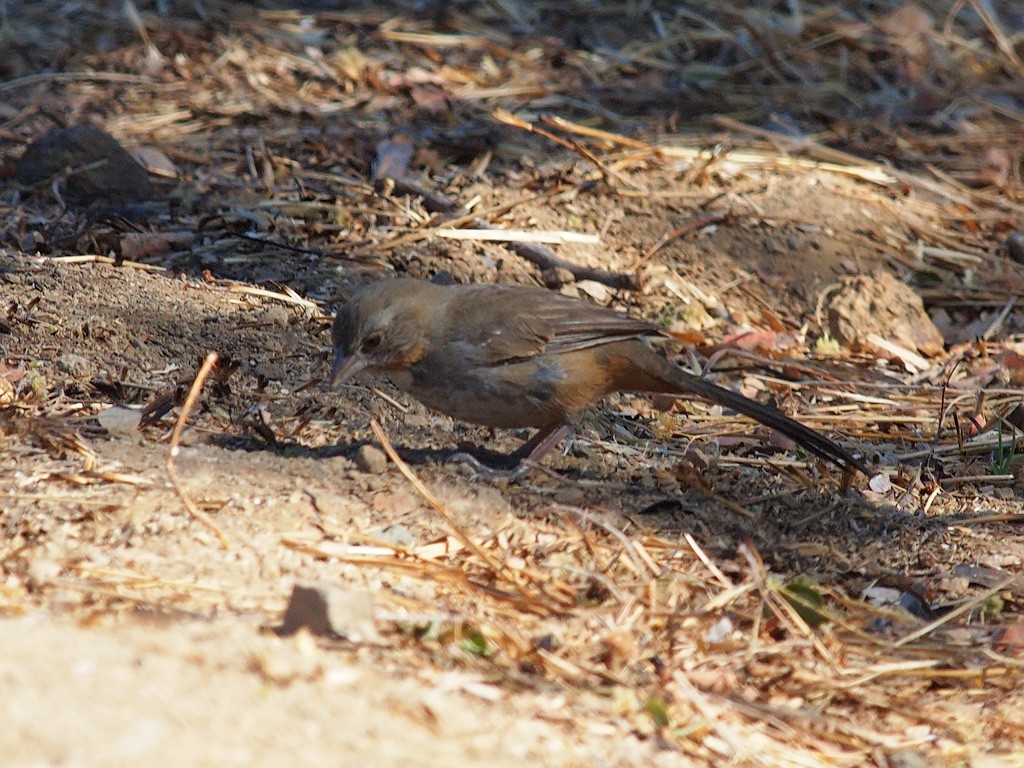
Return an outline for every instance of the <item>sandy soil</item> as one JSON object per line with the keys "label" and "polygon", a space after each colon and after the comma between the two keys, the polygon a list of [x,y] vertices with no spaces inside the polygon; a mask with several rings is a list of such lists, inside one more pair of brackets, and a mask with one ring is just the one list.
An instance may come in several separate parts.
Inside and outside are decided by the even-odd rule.
{"label": "sandy soil", "polygon": [[[373,151],[400,126],[489,119],[468,94],[437,113],[439,81],[506,65],[512,80],[541,66],[500,46],[446,50],[402,48],[372,21],[338,16],[348,57],[365,30],[367,65],[326,94],[288,85],[294,63],[313,82],[318,60],[292,15],[236,18],[220,8],[221,28],[163,19],[151,31],[170,62],[157,78],[18,81],[4,110],[3,163],[13,164],[56,104],[165,154],[178,178],[154,180],[160,212],[138,223],[107,212],[67,210],[43,191],[4,198],[0,236],[0,763],[6,766],[232,765],[621,766],[811,765],[824,766],[1024,765],[1020,681],[1021,479],[996,471],[992,449],[968,450],[974,426],[1020,400],[1013,367],[1023,318],[1014,310],[985,344],[974,341],[1023,282],[1020,268],[993,244],[1012,217],[995,202],[974,208],[980,229],[960,225],[961,207],[936,201],[907,181],[867,182],[848,170],[796,165],[773,144],[758,146],[763,161],[694,160],[594,143],[613,168],[603,175],[566,148],[487,124],[496,140],[452,158],[439,140],[418,134],[413,171],[507,230],[599,232],[601,245],[559,245],[557,255],[579,265],[637,274],[640,285],[629,292],[541,271],[500,244],[429,238],[393,245],[435,223],[416,196],[394,195],[371,180]],[[892,484],[860,477],[848,488],[835,470],[803,459],[759,426],[701,403],[665,404],[621,394],[583,417],[575,436],[540,470],[516,480],[488,477],[440,459],[460,442],[508,451],[526,436],[460,424],[428,411],[386,383],[327,391],[330,311],[354,285],[399,274],[429,278],[445,272],[458,281],[542,284],[660,322],[684,343],[669,349],[679,362],[740,348],[714,361],[722,381],[777,406],[862,451]],[[912,355],[828,344],[827,299],[846,279],[886,269],[922,291],[937,322],[982,329],[911,366]],[[372,626],[371,637],[276,635],[294,584],[325,584],[369,607],[343,609],[339,621]],[[168,477],[169,443],[184,394],[209,351],[221,357],[189,418],[174,465],[183,490],[224,536],[192,517]],[[388,462],[365,459],[375,419],[437,502]],[[148,72],[143,48],[98,46],[92,68]],[[795,581],[830,614],[826,624],[779,595]],[[562,72],[561,51],[548,38],[538,43],[545,75]],[[930,262],[913,249],[924,240],[946,248]],[[152,236],[159,248],[131,251],[129,235]],[[719,143],[702,134],[674,142],[705,150]],[[597,78],[588,57],[565,77]],[[159,402],[152,424],[137,426],[139,410]]]}

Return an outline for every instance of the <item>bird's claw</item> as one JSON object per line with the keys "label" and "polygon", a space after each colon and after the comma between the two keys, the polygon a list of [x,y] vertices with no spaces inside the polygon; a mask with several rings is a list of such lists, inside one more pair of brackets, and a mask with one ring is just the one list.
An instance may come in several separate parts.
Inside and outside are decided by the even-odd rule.
{"label": "bird's claw", "polygon": [[470,467],[473,473],[473,478],[517,480],[525,476],[534,465],[527,461],[520,461],[514,466],[507,468],[498,468],[487,465],[478,458],[467,451],[458,451],[446,457],[445,462],[459,462]]}

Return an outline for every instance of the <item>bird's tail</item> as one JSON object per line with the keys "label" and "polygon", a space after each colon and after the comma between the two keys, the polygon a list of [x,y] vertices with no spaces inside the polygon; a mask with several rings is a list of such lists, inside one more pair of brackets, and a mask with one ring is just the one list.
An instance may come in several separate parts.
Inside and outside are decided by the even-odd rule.
{"label": "bird's tail", "polygon": [[842,467],[854,468],[870,477],[870,473],[865,465],[845,449],[819,432],[787,416],[774,407],[756,401],[685,371],[650,349],[650,356],[643,355],[648,367],[646,374],[659,383],[648,390],[667,394],[694,395],[738,412],[781,433],[805,449]]}

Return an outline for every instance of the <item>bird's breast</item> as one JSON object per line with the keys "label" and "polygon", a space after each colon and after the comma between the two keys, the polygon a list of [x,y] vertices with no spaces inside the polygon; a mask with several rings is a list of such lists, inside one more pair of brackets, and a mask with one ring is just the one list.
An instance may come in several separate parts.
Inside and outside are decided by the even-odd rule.
{"label": "bird's breast", "polygon": [[462,359],[455,361],[448,359],[432,360],[429,356],[404,372],[390,374],[393,383],[429,407],[463,421],[500,428],[542,427],[565,420],[569,414],[564,405],[563,391],[568,380],[567,372],[559,356],[542,356],[525,361],[503,363],[496,365],[472,364]]}

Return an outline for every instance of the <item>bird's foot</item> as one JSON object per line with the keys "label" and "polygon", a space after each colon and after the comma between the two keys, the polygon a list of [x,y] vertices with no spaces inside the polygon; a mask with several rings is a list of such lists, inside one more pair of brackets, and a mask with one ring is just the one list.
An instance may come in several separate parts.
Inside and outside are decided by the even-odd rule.
{"label": "bird's foot", "polygon": [[472,447],[461,447],[444,458],[444,463],[452,463],[457,462],[469,467],[475,476],[489,479],[505,479],[514,480],[525,476],[532,466],[531,462],[521,460],[515,453],[509,454],[503,454]]}
{"label": "bird's foot", "polygon": [[543,469],[538,461],[573,430],[570,424],[556,424],[539,430],[517,450],[507,454],[498,453],[477,447],[463,446],[445,458],[446,462],[457,460],[469,465],[478,477],[516,479],[523,477],[532,469]]}

